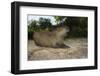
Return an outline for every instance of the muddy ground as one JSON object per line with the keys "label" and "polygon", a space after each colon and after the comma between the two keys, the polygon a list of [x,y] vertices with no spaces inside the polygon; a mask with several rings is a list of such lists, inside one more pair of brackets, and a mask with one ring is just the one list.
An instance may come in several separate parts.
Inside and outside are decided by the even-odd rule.
{"label": "muddy ground", "polygon": [[28,40],[28,60],[48,60],[63,59],[74,59],[87,58],[88,53],[87,46],[87,39],[85,38],[72,38],[70,39],[66,39],[64,42],[66,45],[70,47],[71,48],[53,48],[43,47],[37,46],[34,42],[34,40]]}

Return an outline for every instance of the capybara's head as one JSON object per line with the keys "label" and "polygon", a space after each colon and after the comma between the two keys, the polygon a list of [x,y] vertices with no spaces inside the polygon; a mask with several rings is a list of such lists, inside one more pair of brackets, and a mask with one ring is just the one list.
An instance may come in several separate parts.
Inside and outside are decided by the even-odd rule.
{"label": "capybara's head", "polygon": [[69,28],[70,27],[66,26],[62,25],[64,26],[60,26],[56,28],[56,33],[60,36],[64,36],[69,32]]}

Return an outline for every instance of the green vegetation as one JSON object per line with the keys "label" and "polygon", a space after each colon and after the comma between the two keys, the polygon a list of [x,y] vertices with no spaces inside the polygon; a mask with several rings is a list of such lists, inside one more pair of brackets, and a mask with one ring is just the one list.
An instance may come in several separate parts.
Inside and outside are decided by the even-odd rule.
{"label": "green vegetation", "polygon": [[[87,37],[88,23],[88,18],[86,17],[70,17],[66,16],[68,17],[64,16],[52,16],[55,18],[57,26],[59,25],[63,26],[61,25],[65,25],[69,27],[70,29],[70,33],[69,31],[68,37]],[[50,30],[53,26],[50,19],[45,18],[41,17],[40,16],[39,21],[34,20],[29,23],[28,26],[28,38],[31,39],[33,35],[33,32],[36,31],[41,31]]]}

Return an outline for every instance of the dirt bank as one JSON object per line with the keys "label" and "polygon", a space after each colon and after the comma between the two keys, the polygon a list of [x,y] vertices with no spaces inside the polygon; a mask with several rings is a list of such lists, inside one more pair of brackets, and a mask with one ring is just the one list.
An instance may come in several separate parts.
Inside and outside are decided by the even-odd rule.
{"label": "dirt bank", "polygon": [[34,40],[29,40],[28,43],[28,60],[47,60],[62,59],[76,59],[83,58],[87,58],[88,51],[87,48],[87,40],[84,38],[72,38],[74,39],[69,39],[65,40],[65,42],[64,43],[71,48],[52,48],[44,47],[40,47],[36,45],[35,46]]}

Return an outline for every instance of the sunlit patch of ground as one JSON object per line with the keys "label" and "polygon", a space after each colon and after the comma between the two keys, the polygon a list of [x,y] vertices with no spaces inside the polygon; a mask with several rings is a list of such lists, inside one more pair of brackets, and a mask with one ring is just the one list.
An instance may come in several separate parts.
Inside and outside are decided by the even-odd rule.
{"label": "sunlit patch of ground", "polygon": [[63,59],[78,59],[83,58],[81,59],[86,58],[87,58],[88,52],[87,46],[87,42],[86,38],[74,38],[70,39],[66,39],[64,43],[71,48],[52,48],[44,47],[40,47],[36,45],[35,46],[34,40],[28,40],[28,60],[48,60]]}

